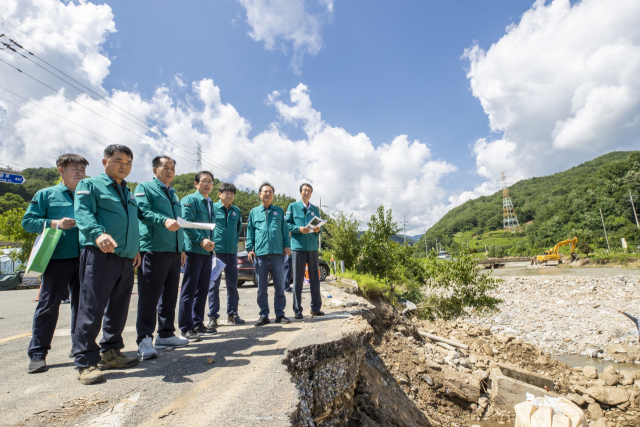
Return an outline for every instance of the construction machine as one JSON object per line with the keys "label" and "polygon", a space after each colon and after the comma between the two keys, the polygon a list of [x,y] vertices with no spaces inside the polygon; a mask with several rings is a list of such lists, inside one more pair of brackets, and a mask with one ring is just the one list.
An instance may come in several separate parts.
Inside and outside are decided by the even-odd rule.
{"label": "construction machine", "polygon": [[536,264],[542,264],[548,261],[558,261],[558,263],[562,263],[561,257],[558,250],[562,247],[570,244],[571,245],[570,249],[571,261],[575,261],[578,257],[575,251],[578,241],[577,236],[572,239],[564,240],[558,243],[552,248],[551,248],[542,255],[538,255],[535,260]]}

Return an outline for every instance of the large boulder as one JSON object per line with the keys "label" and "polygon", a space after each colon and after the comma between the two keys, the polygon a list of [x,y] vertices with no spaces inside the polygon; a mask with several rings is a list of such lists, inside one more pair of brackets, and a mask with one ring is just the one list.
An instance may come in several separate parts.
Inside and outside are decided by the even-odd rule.
{"label": "large boulder", "polygon": [[592,387],[586,390],[586,393],[597,401],[603,404],[611,406],[615,406],[627,402],[629,399],[629,395],[625,389],[621,388],[614,387],[608,386],[595,386],[597,387]]}

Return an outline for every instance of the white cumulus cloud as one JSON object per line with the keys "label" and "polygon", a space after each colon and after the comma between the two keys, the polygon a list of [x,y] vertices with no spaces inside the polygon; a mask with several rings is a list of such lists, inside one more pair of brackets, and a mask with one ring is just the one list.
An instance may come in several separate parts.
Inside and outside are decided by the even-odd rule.
{"label": "white cumulus cloud", "polygon": [[320,51],[322,44],[321,29],[324,23],[331,15],[333,11],[333,0],[309,0],[321,6],[320,11],[315,12],[311,11],[307,0],[239,0],[240,4],[246,9],[247,21],[251,28],[250,35],[253,40],[264,43],[266,50],[281,49],[286,52],[292,50],[292,56],[290,64],[298,76],[301,70],[303,55],[307,53],[314,55]]}
{"label": "white cumulus cloud", "polygon": [[486,51],[476,44],[467,49],[464,56],[469,60],[468,76],[474,96],[478,98],[488,118],[491,129],[503,135],[495,140],[480,139],[472,146],[480,176],[495,179],[505,168],[513,180],[560,171],[610,151],[638,148],[637,136],[640,129],[640,13],[640,2],[633,0],[584,0],[572,5],[569,0],[555,0],[547,4],[542,0],[537,0],[531,9],[524,13],[519,22],[508,27],[504,36]]}
{"label": "white cumulus cloud", "polygon": [[[161,153],[176,157],[178,173],[195,172],[195,144],[202,144],[203,166],[212,170],[217,177],[235,182],[239,187],[256,189],[266,179],[280,192],[298,198],[298,185],[305,180],[314,186],[313,202],[317,204],[320,198],[331,214],[343,210],[366,222],[379,205],[393,209],[396,220],[404,218],[417,230],[433,223],[447,211],[447,193],[438,185],[442,178],[457,169],[450,163],[433,157],[428,145],[401,135],[378,145],[364,133],[352,134],[323,120],[321,112],[313,108],[310,89],[302,83],[287,92],[274,92],[265,100],[274,110],[274,122],[250,138],[251,124],[229,103],[224,101],[224,92],[209,78],[191,82],[181,74],[174,75],[167,86],[158,87],[150,98],[146,99],[137,92],[102,88],[101,81],[108,73],[108,59],[99,49],[109,31],[115,31],[114,17],[108,6],[96,6],[89,3],[60,3],[54,0],[24,0],[16,7],[2,9],[3,18],[22,31],[23,39],[17,40],[41,57],[104,96],[107,101],[81,93],[13,53],[0,52],[0,56],[59,90],[53,91],[37,84],[21,73],[4,73],[0,91],[0,160],[30,167],[53,165],[54,159],[63,152],[77,152],[90,160],[89,175],[101,173],[102,149],[113,142],[129,146],[135,152],[134,167],[130,179],[138,182],[151,179],[150,159]],[[283,131],[284,125],[293,123],[304,131],[302,139],[292,139]],[[45,22],[37,38],[32,38],[27,22]],[[52,10],[67,19],[48,19]],[[54,35],[66,31],[69,37],[55,39]],[[68,39],[75,40],[72,50],[68,45]],[[329,10],[332,3],[324,0],[325,7]]]}

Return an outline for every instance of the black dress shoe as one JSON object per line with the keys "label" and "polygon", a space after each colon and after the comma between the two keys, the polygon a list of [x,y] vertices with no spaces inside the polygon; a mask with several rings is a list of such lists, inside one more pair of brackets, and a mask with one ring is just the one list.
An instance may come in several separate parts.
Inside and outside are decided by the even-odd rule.
{"label": "black dress shoe", "polygon": [[186,339],[190,342],[198,342],[202,340],[201,336],[199,334],[192,330],[192,331],[183,332],[181,333],[182,337]]}
{"label": "black dress shoe", "polygon": [[301,313],[296,313],[294,317],[295,319],[300,320],[304,318],[303,314]]}
{"label": "black dress shoe", "polygon": [[233,315],[229,315],[227,321],[230,324],[234,324],[238,325],[247,323],[237,314],[231,314]]}
{"label": "black dress shoe", "polygon": [[317,311],[311,310],[310,314],[314,316],[324,316],[325,314],[325,313],[321,311]]}
{"label": "black dress shoe", "polygon": [[276,323],[289,324],[291,323],[290,319],[283,315],[281,316],[277,316],[275,320]]}
{"label": "black dress shoe", "polygon": [[194,330],[197,334],[201,336],[206,335],[213,335],[217,333],[217,328],[205,327],[202,325],[199,326],[197,326]]}
{"label": "black dress shoe", "polygon": [[270,323],[270,321],[268,317],[261,316],[259,320],[253,325],[256,327],[258,327],[263,326]]}
{"label": "black dress shoe", "polygon": [[33,373],[38,373],[47,371],[48,369],[45,358],[43,357],[34,357],[34,358],[30,360],[29,366],[28,369],[28,373],[32,374]]}

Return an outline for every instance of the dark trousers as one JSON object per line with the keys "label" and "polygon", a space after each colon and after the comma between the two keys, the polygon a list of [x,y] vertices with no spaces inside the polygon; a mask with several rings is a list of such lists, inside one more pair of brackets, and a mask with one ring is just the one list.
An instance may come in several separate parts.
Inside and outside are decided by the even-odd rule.
{"label": "dark trousers", "polygon": [[[227,293],[227,315],[238,314],[239,294],[237,288],[238,269],[237,268],[237,254],[225,254],[217,253],[216,257],[225,264],[224,270]],[[221,273],[214,282],[210,282],[208,295],[209,297],[209,318],[219,318],[220,302],[219,292],[222,275]]]}
{"label": "dark trousers", "polygon": [[[133,259],[123,258],[112,253],[104,253],[94,246],[86,246],[81,250],[80,261],[80,295],[74,347],[75,365],[80,368],[96,365],[100,360],[100,351],[105,351],[112,348],[119,349],[125,348],[122,335],[127,319],[131,295],[134,283],[134,276]],[[95,344],[101,328],[104,333],[99,345]]]}
{"label": "dark trousers", "polygon": [[273,279],[274,297],[274,310],[277,317],[284,316],[284,311],[286,307],[286,298],[284,294],[284,264],[283,255],[279,254],[270,254],[272,255],[256,256],[254,258],[255,278],[258,288],[257,302],[260,309],[259,315],[263,317],[268,317],[270,313],[268,299],[268,293],[269,271]]}
{"label": "dark trousers", "polygon": [[292,257],[293,256],[289,256],[287,260],[284,264],[284,282],[285,290],[291,290],[293,279]]}
{"label": "dark trousers", "polygon": [[308,264],[311,300],[311,310],[318,312],[322,306],[322,301],[320,291],[320,282],[318,273],[319,269],[318,256],[318,251],[292,251],[293,265],[294,296],[293,307],[295,313],[302,313],[303,310],[301,301],[302,299],[302,291],[305,274],[305,268]]}
{"label": "dark trousers", "polygon": [[71,299],[71,335],[73,344],[77,314],[80,283],[79,278],[79,258],[71,258],[67,259],[51,259],[42,277],[42,282],[37,306],[34,314],[32,328],[32,337],[28,349],[30,359],[37,354],[45,358],[50,348],[58,320],[60,303],[70,295]]}
{"label": "dark trousers", "polygon": [[179,305],[179,315],[178,317],[179,327],[182,332],[186,332],[194,329],[198,326],[203,326],[204,314],[212,267],[212,255],[206,255],[189,252],[187,252],[182,286]]}
{"label": "dark trousers", "polygon": [[136,327],[138,344],[146,337],[152,337],[156,327],[156,316],[158,327],[158,335],[162,338],[168,338],[174,336],[175,328],[174,324],[180,277],[181,254],[177,252],[141,252],[141,264],[138,270],[138,309]]}

